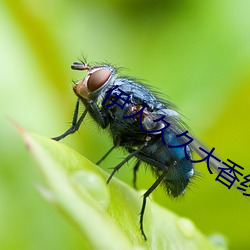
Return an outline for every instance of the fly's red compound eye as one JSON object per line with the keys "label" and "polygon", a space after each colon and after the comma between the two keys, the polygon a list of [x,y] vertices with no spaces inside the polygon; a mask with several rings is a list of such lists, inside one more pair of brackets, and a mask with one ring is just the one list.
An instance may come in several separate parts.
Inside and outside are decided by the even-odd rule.
{"label": "fly's red compound eye", "polygon": [[90,74],[87,84],[88,89],[91,93],[92,92],[96,90],[102,86],[108,79],[109,78],[111,73],[110,70],[103,68],[104,69],[100,69]]}

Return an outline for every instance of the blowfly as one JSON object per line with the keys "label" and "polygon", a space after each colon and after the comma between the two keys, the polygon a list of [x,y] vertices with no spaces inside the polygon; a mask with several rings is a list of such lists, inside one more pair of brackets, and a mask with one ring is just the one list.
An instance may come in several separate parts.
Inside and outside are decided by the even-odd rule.
{"label": "blowfly", "polygon": [[[113,146],[98,163],[100,163],[115,147],[123,147],[129,153],[121,163],[115,166],[110,176],[107,181],[108,184],[115,173],[127,162],[132,158],[136,158],[136,162],[134,168],[134,185],[136,178],[136,172],[141,164],[144,163],[150,167],[156,177],[156,181],[152,185],[144,194],[140,215],[140,229],[145,240],[146,240],[146,235],[143,228],[143,219],[147,198],[155,189],[161,183],[169,195],[175,197],[182,195],[194,176],[195,172],[192,160],[192,148],[202,157],[207,156],[198,149],[199,145],[192,141],[188,133],[186,125],[182,122],[180,114],[176,110],[175,106],[170,102],[158,97],[148,86],[137,81],[132,78],[118,76],[118,70],[107,64],[91,66],[84,62],[74,62],[71,68],[74,70],[82,70],[87,72],[86,76],[72,87],[77,99],[71,127],[63,134],[52,139],[58,141],[78,130],[87,113],[89,113],[96,123],[103,129],[108,129],[113,139]],[[83,113],[79,115],[79,106],[81,102],[86,107]],[[214,169],[219,170],[216,166],[216,156],[210,162]]]}

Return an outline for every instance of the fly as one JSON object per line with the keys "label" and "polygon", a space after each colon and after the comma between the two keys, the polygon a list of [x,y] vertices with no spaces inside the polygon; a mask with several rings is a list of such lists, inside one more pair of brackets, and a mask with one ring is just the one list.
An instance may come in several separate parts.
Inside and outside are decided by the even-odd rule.
{"label": "fly", "polygon": [[[199,149],[199,143],[187,144],[187,126],[182,122],[180,114],[176,111],[175,106],[169,102],[158,97],[148,86],[127,77],[119,77],[115,68],[107,64],[91,66],[84,62],[74,62],[71,68],[74,70],[80,70],[87,71],[87,75],[73,86],[73,90],[78,98],[76,104],[71,127],[63,134],[52,139],[58,141],[78,130],[88,112],[98,125],[103,129],[108,129],[113,139],[113,146],[98,163],[108,156],[114,148],[119,147],[125,148],[128,154],[121,163],[115,166],[110,176],[107,181],[108,184],[116,172],[127,162],[132,158],[137,158],[134,168],[134,187],[136,180],[136,172],[142,163],[146,163],[151,169],[156,176],[156,180],[148,190],[144,193],[140,216],[140,229],[145,240],[146,236],[143,226],[143,218],[145,210],[147,197],[152,193],[159,184],[162,184],[169,195],[175,197],[182,195],[194,176],[195,170],[192,161],[192,150],[196,151],[201,157],[205,157]],[[218,166],[215,160],[211,159],[211,163],[213,168],[218,172]],[[84,111],[79,117],[79,106],[81,102],[85,107]],[[176,145],[184,145],[184,148],[180,148]]]}

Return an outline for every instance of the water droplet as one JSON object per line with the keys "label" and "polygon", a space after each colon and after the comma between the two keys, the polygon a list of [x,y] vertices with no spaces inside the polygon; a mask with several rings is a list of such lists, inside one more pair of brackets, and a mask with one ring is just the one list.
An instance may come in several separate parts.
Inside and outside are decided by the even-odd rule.
{"label": "water droplet", "polygon": [[179,228],[184,235],[185,236],[189,238],[193,237],[195,233],[195,227],[193,223],[189,219],[183,218],[179,218],[177,221],[177,226],[178,224]]}

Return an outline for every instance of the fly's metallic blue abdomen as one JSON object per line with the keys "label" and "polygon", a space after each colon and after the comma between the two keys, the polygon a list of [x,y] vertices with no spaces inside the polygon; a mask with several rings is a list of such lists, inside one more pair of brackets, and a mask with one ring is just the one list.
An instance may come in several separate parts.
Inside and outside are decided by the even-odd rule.
{"label": "fly's metallic blue abdomen", "polygon": [[[167,173],[165,177],[162,182],[166,189],[168,193],[174,197],[176,197],[184,192],[192,177],[194,173],[193,166],[190,160],[187,160],[182,148],[168,148],[167,145],[177,145],[183,144],[175,138],[176,134],[171,131],[170,129],[166,129],[163,133],[164,133],[164,138],[167,143],[166,146],[163,142],[161,137],[154,141],[154,143],[145,148],[139,153],[138,158],[150,164],[154,172],[158,177],[162,172],[166,171]],[[146,156],[150,156],[149,160],[145,157]],[[150,162],[151,158],[155,161]],[[190,150],[188,146],[186,150]],[[191,159],[191,153],[190,156]]]}

